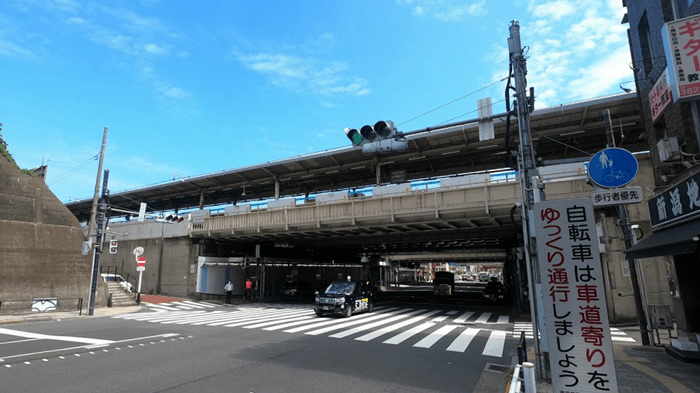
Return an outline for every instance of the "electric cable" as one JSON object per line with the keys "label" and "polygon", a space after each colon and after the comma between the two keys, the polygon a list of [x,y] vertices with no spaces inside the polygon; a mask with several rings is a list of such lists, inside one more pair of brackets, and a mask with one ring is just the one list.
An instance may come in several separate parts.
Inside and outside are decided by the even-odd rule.
{"label": "electric cable", "polygon": [[[437,107],[422,114],[416,116],[406,121],[397,124],[397,127],[403,125],[412,121],[435,111],[467,97],[486,89],[507,79],[508,78],[503,78],[490,84],[451,101]],[[445,124],[451,120],[448,120],[439,124]],[[467,114],[464,114],[454,118],[462,117]]]}
{"label": "electric cable", "polygon": [[[477,108],[477,109],[467,112],[437,124],[435,127],[446,124],[452,122],[457,119],[465,116],[472,113],[477,112],[477,111],[482,108]],[[492,102],[492,105],[500,103],[506,100],[498,100],[500,101]]]}
{"label": "electric cable", "polygon": [[[59,175],[55,178],[49,182],[47,182],[47,185],[53,185],[67,178],[71,175],[91,164],[91,161],[96,161],[99,157],[99,153],[84,162],[73,168]],[[51,160],[47,160],[47,162],[49,161]]]}

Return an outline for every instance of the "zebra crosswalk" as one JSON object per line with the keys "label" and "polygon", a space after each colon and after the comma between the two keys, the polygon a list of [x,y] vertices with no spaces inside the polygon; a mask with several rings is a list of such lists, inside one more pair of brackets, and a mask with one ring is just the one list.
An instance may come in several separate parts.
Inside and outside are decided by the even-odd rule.
{"label": "zebra crosswalk", "polygon": [[[525,339],[534,339],[533,327],[532,323],[528,322],[516,322],[514,325],[513,334],[516,338],[520,337],[521,333],[525,333]],[[636,342],[634,338],[630,337],[618,328],[610,327],[611,336],[611,340],[619,342]]]}
{"label": "zebra crosswalk", "polygon": [[160,305],[148,306],[156,312],[146,312],[117,315],[112,318],[166,324],[250,329],[316,336],[324,336],[340,339],[353,339],[360,342],[374,341],[388,345],[409,345],[415,348],[444,348],[450,352],[465,353],[470,346],[483,345],[482,356],[503,358],[506,339],[510,337],[510,317],[506,315],[494,315],[488,312],[419,309],[400,307],[376,307],[375,312],[355,315],[350,318],[318,317],[310,306],[267,306],[256,304],[242,305],[229,310],[212,309],[211,305],[192,302],[174,302],[168,306]]}
{"label": "zebra crosswalk", "polygon": [[187,310],[191,310],[213,308],[220,306],[212,303],[203,302],[181,301],[175,301],[175,302],[152,304],[154,303],[142,302],[141,304],[146,306],[148,309],[156,311],[170,311]]}

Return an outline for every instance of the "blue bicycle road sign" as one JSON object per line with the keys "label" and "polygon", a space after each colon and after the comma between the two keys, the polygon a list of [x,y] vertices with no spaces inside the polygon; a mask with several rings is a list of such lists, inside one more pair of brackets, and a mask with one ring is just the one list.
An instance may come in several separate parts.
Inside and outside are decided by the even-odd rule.
{"label": "blue bicycle road sign", "polygon": [[588,165],[588,174],[590,179],[597,185],[604,188],[614,188],[621,187],[631,182],[638,172],[638,162],[632,153],[622,148],[607,148],[600,151],[593,156]]}

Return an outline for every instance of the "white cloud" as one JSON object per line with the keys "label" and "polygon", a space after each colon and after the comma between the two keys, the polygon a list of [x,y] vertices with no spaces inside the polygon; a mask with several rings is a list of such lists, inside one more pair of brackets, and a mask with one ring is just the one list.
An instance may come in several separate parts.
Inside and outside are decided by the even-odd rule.
{"label": "white cloud", "polygon": [[537,5],[535,5],[532,11],[533,15],[537,17],[543,17],[545,18],[550,17],[556,20],[558,20],[565,16],[570,15],[574,13],[576,9],[569,1],[559,0]]}
{"label": "white cloud", "polygon": [[632,79],[632,73],[628,66],[631,61],[629,49],[625,47],[621,47],[610,53],[608,53],[598,61],[590,66],[578,69],[575,73],[579,77],[569,82],[568,97],[575,99],[595,97],[602,95],[612,86],[616,86],[628,79]]}
{"label": "white cloud", "polygon": [[180,99],[188,97],[190,94],[184,89],[177,87],[169,87],[164,90],[163,94],[168,97],[170,97]]}
{"label": "white cloud", "polygon": [[0,56],[3,56],[28,59],[33,61],[37,59],[36,54],[32,51],[17,44],[13,42],[0,38]]}
{"label": "white cloud", "polygon": [[145,45],[144,49],[146,53],[153,54],[164,55],[168,53],[168,49],[167,48],[163,46],[159,46],[158,44],[150,43]]}
{"label": "white cloud", "polygon": [[84,25],[87,23],[84,18],[78,17],[71,17],[66,20],[66,23],[74,25]]}
{"label": "white cloud", "polygon": [[348,65],[342,62],[323,62],[312,59],[288,55],[260,53],[237,56],[238,60],[247,68],[262,75],[275,85],[291,90],[301,92],[305,91],[325,96],[346,95],[362,95],[369,94],[370,90],[366,87],[367,83],[364,79],[348,74]]}
{"label": "white cloud", "polygon": [[[532,18],[523,18],[527,23],[521,24],[521,42],[524,47],[530,47],[527,53],[528,79],[528,87],[535,87],[537,107],[557,105],[572,100],[586,99],[619,91],[618,84],[633,77],[629,67],[629,50],[626,32],[627,26],[619,25],[624,10],[619,2],[611,0],[559,0],[551,1],[529,0],[528,9]],[[509,57],[501,55],[501,61]]]}
{"label": "white cloud", "polygon": [[448,0],[408,0],[404,1],[398,0],[397,3],[401,5],[406,5],[412,7],[412,14],[419,17],[430,17],[447,22],[461,22],[475,17],[484,16],[488,14],[486,7],[486,0],[479,0],[466,3],[464,1]]}

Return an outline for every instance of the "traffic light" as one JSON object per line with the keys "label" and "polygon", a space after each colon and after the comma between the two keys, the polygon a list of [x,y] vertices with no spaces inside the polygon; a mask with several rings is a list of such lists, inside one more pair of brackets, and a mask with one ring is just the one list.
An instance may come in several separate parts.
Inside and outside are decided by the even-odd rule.
{"label": "traffic light", "polygon": [[165,217],[165,220],[171,222],[175,222],[179,223],[183,221],[185,217],[174,214],[170,214]]}
{"label": "traffic light", "polygon": [[388,139],[394,137],[397,131],[395,124],[390,120],[385,121],[381,121],[377,122],[374,126],[374,131],[383,139]]}
{"label": "traffic light", "polygon": [[117,253],[118,245],[118,241],[116,240],[110,240],[110,244],[109,249],[110,254],[115,254]]}
{"label": "traffic light", "polygon": [[376,140],[378,136],[378,135],[375,131],[372,126],[368,125],[364,125],[360,130],[361,135],[363,136],[364,140],[368,142],[372,142]]}
{"label": "traffic light", "polygon": [[364,154],[382,154],[386,153],[406,150],[408,145],[403,133],[398,132],[394,122],[390,120],[384,121],[379,121],[372,126],[368,125],[361,127],[359,131],[356,129],[346,128],[345,132],[347,136],[351,141],[354,147],[361,146]]}
{"label": "traffic light", "polygon": [[346,128],[345,131],[346,136],[350,139],[354,147],[355,146],[359,146],[364,142],[363,138],[361,134],[358,130],[349,128]]}

